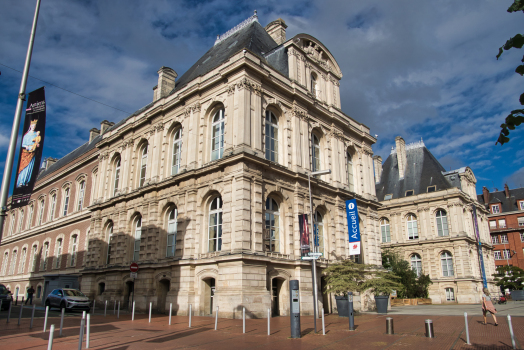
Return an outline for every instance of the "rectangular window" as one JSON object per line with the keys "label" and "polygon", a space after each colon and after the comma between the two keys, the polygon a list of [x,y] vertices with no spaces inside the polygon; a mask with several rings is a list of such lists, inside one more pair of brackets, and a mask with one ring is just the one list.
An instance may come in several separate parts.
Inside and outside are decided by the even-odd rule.
{"label": "rectangular window", "polygon": [[497,244],[499,243],[498,238],[498,236],[494,235],[495,236],[491,236],[492,242],[492,244]]}
{"label": "rectangular window", "polygon": [[140,248],[141,238],[141,227],[137,227],[135,230],[134,252],[133,257],[133,261],[138,261],[139,259]]}
{"label": "rectangular window", "polygon": [[506,260],[511,258],[510,251],[509,249],[505,249],[501,251],[503,252],[502,253],[503,259],[507,259]]}
{"label": "rectangular window", "polygon": [[413,221],[408,221],[408,239],[412,240],[415,239],[419,239],[418,234],[417,221],[415,220]]}
{"label": "rectangular window", "polygon": [[32,224],[33,217],[34,211],[34,205],[31,205],[29,211],[30,209],[29,214],[27,228],[30,229]]}
{"label": "rectangular window", "polygon": [[37,258],[37,246],[35,245],[32,250],[32,259],[31,268],[31,272],[35,272],[36,268]]}
{"label": "rectangular window", "polygon": [[500,213],[500,209],[498,204],[494,205],[492,205],[491,208],[492,213]]}
{"label": "rectangular window", "polygon": [[524,232],[521,232],[520,235],[521,242],[524,242]]}
{"label": "rectangular window", "polygon": [[44,245],[43,252],[43,256],[42,271],[46,271],[47,269],[48,256],[49,250],[49,243],[45,243]]}
{"label": "rectangular window", "polygon": [[498,222],[498,227],[501,228],[506,228],[506,220],[504,219],[499,219]]}
{"label": "rectangular window", "polygon": [[506,234],[504,234],[500,236],[500,239],[501,243],[508,243],[508,238]]}
{"label": "rectangular window", "polygon": [[414,190],[410,190],[406,191],[405,195],[406,197],[409,196],[413,196],[414,194]]}
{"label": "rectangular window", "polygon": [[71,256],[71,267],[75,267],[76,265],[77,249],[78,243],[77,245],[77,240],[78,236],[76,235],[75,234],[72,238],[72,246],[71,251],[72,249]]}
{"label": "rectangular window", "polygon": [[167,243],[166,256],[169,257],[174,257],[175,255],[176,243],[177,221],[177,209],[174,209],[175,213],[174,214],[174,220],[169,220],[168,222],[167,239]]}
{"label": "rectangular window", "polygon": [[23,275],[25,268],[25,262],[27,254],[27,250],[25,247],[22,252],[20,263],[19,269],[19,273],[22,273]]}
{"label": "rectangular window", "polygon": [[82,181],[79,186],[79,195],[78,202],[77,211],[81,211],[83,207],[84,196],[85,192],[85,181]]}
{"label": "rectangular window", "polygon": [[500,260],[502,259],[501,252],[502,251],[494,251],[494,259],[496,260]]}
{"label": "rectangular window", "polygon": [[388,224],[386,225],[381,225],[382,237],[382,242],[385,243],[391,242],[390,229],[390,225]]}
{"label": "rectangular window", "polygon": [[518,226],[524,226],[524,217],[518,217]]}
{"label": "rectangular window", "polygon": [[19,253],[15,250],[14,252],[13,250],[11,266],[9,274],[11,275],[14,274],[16,265],[17,257],[17,253]]}
{"label": "rectangular window", "polygon": [[524,199],[523,201],[519,201],[519,206],[520,210],[524,210]]}
{"label": "rectangular window", "polygon": [[497,227],[496,221],[494,220],[490,221],[489,222],[490,229],[496,229]]}
{"label": "rectangular window", "polygon": [[49,221],[52,221],[54,219],[54,215],[56,204],[56,194],[52,196],[51,201],[49,217]]}
{"label": "rectangular window", "polygon": [[70,193],[68,192],[70,191],[68,187],[64,192],[64,201],[63,212],[63,216],[66,216],[68,211],[69,197]]}
{"label": "rectangular window", "polygon": [[40,226],[43,222],[43,218],[44,208],[45,203],[43,199],[40,203],[39,210],[39,215],[38,222]]}
{"label": "rectangular window", "polygon": [[436,185],[432,185],[434,186],[429,186],[427,187],[427,191],[428,193],[433,192],[437,191],[436,190]]}
{"label": "rectangular window", "polygon": [[60,266],[60,262],[62,253],[62,241],[61,239],[57,241],[57,249],[56,260],[55,267],[57,270]]}

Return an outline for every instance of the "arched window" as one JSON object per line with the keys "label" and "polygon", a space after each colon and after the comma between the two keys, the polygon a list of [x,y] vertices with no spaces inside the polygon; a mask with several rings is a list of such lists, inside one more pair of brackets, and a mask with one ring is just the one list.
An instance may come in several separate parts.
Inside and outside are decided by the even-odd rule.
{"label": "arched window", "polygon": [[209,218],[209,232],[208,239],[209,243],[208,248],[210,252],[221,251],[222,237],[222,201],[221,197],[217,197],[213,199],[210,205]]}
{"label": "arched window", "polygon": [[68,208],[70,195],[70,189],[69,187],[64,190],[63,213],[63,216],[66,216],[68,212]]}
{"label": "arched window", "polygon": [[352,156],[350,152],[348,150],[347,155],[347,181],[349,188],[350,191],[354,191],[354,187],[353,180],[354,182],[353,175],[353,169]]}
{"label": "arched window", "polygon": [[11,275],[14,274],[17,260],[17,256],[18,252],[17,250],[14,250],[12,254],[12,257],[10,270],[9,274]]}
{"label": "arched window", "polygon": [[32,246],[32,257],[31,268],[31,272],[35,272],[36,271],[37,255],[38,248],[36,244]]}
{"label": "arched window", "polygon": [[43,216],[45,203],[44,199],[41,199],[39,203],[39,209],[38,220],[38,224],[41,225],[43,221]]}
{"label": "arched window", "polygon": [[138,261],[139,259],[141,238],[142,226],[141,217],[140,215],[135,218],[134,231],[134,238],[133,257],[133,261]]}
{"label": "arched window", "polygon": [[278,205],[274,199],[268,197],[266,201],[265,208],[265,227],[267,231],[267,235],[266,248],[269,251],[276,252],[280,251],[279,217],[279,209]]}
{"label": "arched window", "polygon": [[63,241],[62,239],[58,239],[56,243],[56,258],[55,267],[56,269],[60,268],[60,263],[61,261]]}
{"label": "arched window", "polygon": [[418,230],[417,219],[415,215],[411,214],[410,213],[407,217],[407,219],[408,239],[411,240],[417,239],[419,238],[418,234]]}
{"label": "arched window", "polygon": [[71,238],[71,261],[70,266],[72,267],[76,267],[77,258],[78,246],[78,235],[73,235]]}
{"label": "arched window", "polygon": [[42,271],[47,271],[47,267],[49,251],[49,242],[45,242],[43,247],[42,258]]}
{"label": "arched window", "polygon": [[121,167],[121,159],[122,158],[118,157],[115,162],[114,182],[114,189],[113,196],[115,196],[119,188],[120,175]]}
{"label": "arched window", "polygon": [[21,258],[19,266],[19,273],[22,274],[24,273],[25,269],[25,264],[27,256],[27,248],[23,248],[21,256]]}
{"label": "arched window", "polygon": [[316,96],[317,98],[317,77],[315,73],[311,73],[310,80],[311,87],[310,85],[311,92],[315,98]]}
{"label": "arched window", "polygon": [[445,211],[443,210],[438,210],[436,214],[436,218],[437,226],[438,236],[448,236],[449,234],[447,216]]}
{"label": "arched window", "polygon": [[315,239],[314,241],[317,248],[316,247],[316,252],[324,253],[324,231],[323,218],[321,214],[317,211],[315,213]]}
{"label": "arched window", "polygon": [[422,266],[421,259],[420,255],[416,254],[415,254],[411,256],[411,267],[412,269],[416,274],[418,278],[422,272]]}
{"label": "arched window", "polygon": [[34,212],[34,204],[31,204],[29,208],[29,214],[28,218],[27,229],[30,229],[32,225],[33,218]]}
{"label": "arched window", "polygon": [[166,253],[166,257],[175,257],[176,245],[177,222],[177,208],[175,207],[169,211],[168,221],[167,226],[167,240]]}
{"label": "arched window", "polygon": [[314,134],[312,134],[312,172],[318,171],[321,170],[320,167],[320,143],[318,137]]}
{"label": "arched window", "polygon": [[450,252],[443,252],[441,255],[442,272],[444,277],[450,277],[454,276],[453,261],[452,256]]}
{"label": "arched window", "polygon": [[390,224],[388,220],[386,218],[382,218],[380,222],[381,228],[382,237],[382,241],[383,243],[387,243],[391,242],[390,228]]}
{"label": "arched window", "polygon": [[224,110],[220,108],[215,114],[212,120],[212,125],[211,156],[211,160],[216,160],[222,158],[223,154],[224,144]]}
{"label": "arched window", "polygon": [[2,266],[2,275],[5,276],[7,272],[8,258],[9,260],[9,253],[7,252],[5,252]]}
{"label": "arched window", "polygon": [[12,235],[14,232],[15,222],[16,218],[16,214],[13,212],[11,216],[10,224],[9,229],[9,235]]}
{"label": "arched window", "polygon": [[110,222],[107,227],[107,244],[108,244],[106,260],[106,264],[110,264],[111,254],[111,248],[113,232],[113,224],[114,223]]}
{"label": "arched window", "polygon": [[21,232],[23,229],[24,212],[23,208],[20,212],[18,227],[18,230],[16,231]]}
{"label": "arched window", "polygon": [[85,194],[85,182],[83,179],[79,184],[79,192],[77,206],[77,211],[81,211],[83,207],[84,198]]}
{"label": "arched window", "polygon": [[145,182],[147,172],[147,168],[148,148],[148,144],[145,144],[142,149],[141,152],[140,170],[140,174],[139,187],[143,186]]}
{"label": "arched window", "polygon": [[278,162],[278,122],[276,116],[270,111],[266,109],[265,132],[265,153],[266,159],[274,162]]}
{"label": "arched window", "polygon": [[172,166],[172,170],[171,174],[174,175],[178,174],[178,172],[180,168],[181,161],[182,147],[182,128],[180,128],[174,133],[173,140],[173,151]]}
{"label": "arched window", "polygon": [[56,197],[57,197],[56,193],[51,196],[51,201],[49,211],[49,221],[52,221],[54,218],[55,211],[56,205]]}

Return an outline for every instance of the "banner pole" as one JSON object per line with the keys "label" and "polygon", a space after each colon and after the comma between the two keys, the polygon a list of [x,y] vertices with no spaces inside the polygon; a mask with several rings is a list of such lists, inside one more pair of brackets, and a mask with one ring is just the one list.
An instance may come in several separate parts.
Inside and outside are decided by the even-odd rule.
{"label": "banner pole", "polygon": [[10,140],[8,151],[6,158],[1,190],[0,193],[0,243],[2,238],[5,218],[7,214],[7,202],[13,165],[14,160],[18,134],[23,105],[25,100],[25,93],[28,75],[32,54],[35,35],[41,0],[37,0],[33,22],[24,68],[22,79],[19,92],[12,130]]}

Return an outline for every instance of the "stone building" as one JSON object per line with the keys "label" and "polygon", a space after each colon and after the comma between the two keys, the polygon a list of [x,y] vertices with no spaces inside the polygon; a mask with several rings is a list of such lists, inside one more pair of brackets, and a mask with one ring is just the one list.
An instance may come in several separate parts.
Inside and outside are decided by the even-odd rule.
{"label": "stone building", "polygon": [[382,249],[395,249],[418,273],[428,274],[433,282],[429,289],[429,295],[433,303],[479,303],[483,284],[473,212],[476,212],[485,270],[489,288],[495,290],[492,275],[494,271],[493,248],[490,241],[487,214],[490,214],[477,199],[476,190],[476,179],[469,166],[447,172],[421,141],[406,145],[403,137],[397,137],[390,154],[383,165],[381,157],[375,155],[376,189],[377,197],[383,206],[379,208],[380,226],[382,238]]}
{"label": "stone building", "polygon": [[478,201],[483,204],[490,213],[488,217],[491,237],[491,241],[494,247],[494,255],[496,267],[505,265],[514,266],[524,269],[524,188],[509,189],[506,183],[503,191],[490,192],[487,188],[483,186],[483,193],[478,196]]}
{"label": "stone building", "polygon": [[[320,41],[307,34],[300,34],[286,41],[286,23],[279,19],[262,28],[255,15],[218,38],[214,45],[181,78],[172,68],[162,67],[158,72],[158,85],[153,88],[153,102],[106,130],[94,140],[92,169],[87,172],[92,189],[86,218],[89,222],[81,276],[81,291],[98,300],[119,300],[126,306],[133,298],[138,309],[145,309],[151,301],[155,310],[164,312],[172,302],[174,313],[185,315],[191,303],[196,315],[210,315],[219,306],[219,317],[240,317],[244,305],[249,317],[264,317],[269,307],[275,315],[288,315],[288,280],[299,279],[301,288],[301,312],[311,315],[313,302],[311,264],[300,259],[298,215],[310,213],[307,172],[330,169],[331,174],[311,179],[312,199],[320,252],[324,254],[318,265],[319,306],[332,311],[331,299],[320,290],[324,285],[321,270],[331,261],[350,258],[344,200],[357,198],[361,223],[363,255],[352,258],[371,264],[381,264],[378,207],[373,180],[372,144],[376,141],[369,133],[369,128],[341,112],[339,86],[342,73],[334,57]],[[137,261],[139,268],[137,280],[130,278],[129,264]],[[11,247],[11,240],[0,246],[0,254]],[[47,235],[45,229],[33,235]],[[63,181],[57,173],[55,182]]]}

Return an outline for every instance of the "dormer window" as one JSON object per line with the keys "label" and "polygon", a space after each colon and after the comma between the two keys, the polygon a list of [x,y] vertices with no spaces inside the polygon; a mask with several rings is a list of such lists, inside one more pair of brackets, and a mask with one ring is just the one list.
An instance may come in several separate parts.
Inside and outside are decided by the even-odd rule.
{"label": "dormer window", "polygon": [[519,208],[520,210],[524,210],[524,200],[520,200],[518,203]]}
{"label": "dormer window", "polygon": [[432,185],[434,186],[429,186],[427,187],[427,191],[428,193],[433,192],[437,191],[436,190],[436,185]]}
{"label": "dormer window", "polygon": [[498,204],[494,204],[496,205],[491,205],[491,212],[494,214],[500,213],[500,208]]}
{"label": "dormer window", "polygon": [[384,200],[388,200],[392,199],[392,194],[387,194],[384,196]]}
{"label": "dormer window", "polygon": [[409,190],[405,192],[405,196],[407,197],[408,196],[413,196],[414,194],[414,190]]}

